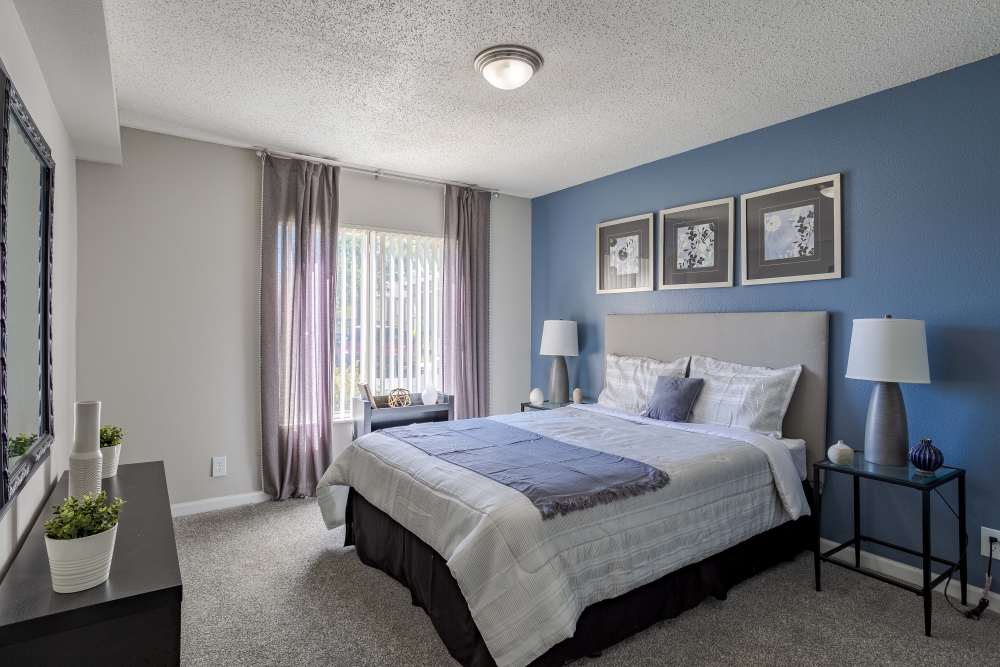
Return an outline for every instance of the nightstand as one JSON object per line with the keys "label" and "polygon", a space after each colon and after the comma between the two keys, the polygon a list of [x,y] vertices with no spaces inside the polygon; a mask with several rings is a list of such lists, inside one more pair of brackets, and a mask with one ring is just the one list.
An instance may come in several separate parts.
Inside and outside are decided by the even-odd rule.
{"label": "nightstand", "polygon": [[[931,636],[932,593],[934,588],[958,571],[960,578],[960,590],[962,605],[967,603],[966,493],[964,469],[945,466],[930,474],[919,473],[913,466],[888,466],[869,463],[864,460],[862,452],[855,452],[853,463],[841,465],[827,460],[814,464],[813,484],[815,524],[814,560],[815,564],[815,588],[821,592],[821,562],[829,562],[909,591],[923,597],[925,635]],[[860,485],[862,479],[911,488],[920,492],[922,501],[922,547],[919,551],[861,534]],[[846,474],[853,478],[853,538],[825,552],[821,550],[820,537],[822,497],[820,479],[821,472]],[[932,555],[930,523],[930,493],[953,480],[958,485],[958,536],[959,562],[952,562]],[[868,542],[922,558],[923,581],[919,587],[861,566],[860,550],[862,542]],[[835,554],[849,547],[854,547],[854,565],[832,558]],[[931,562],[946,566],[943,572],[932,579]]]}
{"label": "nightstand", "polygon": [[[572,402],[558,403],[554,403],[546,401],[539,405],[536,405],[529,402],[522,402],[520,405],[520,412],[538,410],[550,410],[574,404]],[[592,401],[584,399],[581,404],[591,404],[594,402]]]}

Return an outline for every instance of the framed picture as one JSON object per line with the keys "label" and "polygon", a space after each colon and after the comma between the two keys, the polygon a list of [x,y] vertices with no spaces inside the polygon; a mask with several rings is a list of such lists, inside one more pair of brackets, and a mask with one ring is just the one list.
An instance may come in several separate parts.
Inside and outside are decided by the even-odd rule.
{"label": "framed picture", "polygon": [[653,290],[653,214],[644,214],[600,223],[596,226],[596,290],[598,294],[643,291]]}
{"label": "framed picture", "polygon": [[358,388],[361,398],[369,402],[373,409],[377,408],[375,398],[369,387],[368,383],[358,383]]}
{"label": "framed picture", "polygon": [[749,285],[842,278],[841,205],[841,177],[838,173],[741,195],[742,239],[742,284]]}
{"label": "framed picture", "polygon": [[659,264],[657,289],[682,289],[724,287],[733,287],[734,221],[734,197],[719,199],[661,210],[659,214]]}

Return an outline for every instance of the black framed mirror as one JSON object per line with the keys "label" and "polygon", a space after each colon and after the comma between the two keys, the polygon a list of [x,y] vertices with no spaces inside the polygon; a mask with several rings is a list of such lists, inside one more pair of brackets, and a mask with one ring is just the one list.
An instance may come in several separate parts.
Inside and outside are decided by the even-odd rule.
{"label": "black framed mirror", "polygon": [[0,515],[5,510],[30,477],[47,459],[54,437],[52,365],[52,226],[55,165],[48,145],[37,128],[4,67],[0,61],[0,214],[0,445],[2,480]]}

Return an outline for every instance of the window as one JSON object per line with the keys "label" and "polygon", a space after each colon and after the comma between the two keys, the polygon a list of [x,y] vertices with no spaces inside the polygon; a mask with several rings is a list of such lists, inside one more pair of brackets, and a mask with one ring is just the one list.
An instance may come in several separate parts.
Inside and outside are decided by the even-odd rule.
{"label": "window", "polygon": [[443,239],[435,237],[342,227],[338,233],[337,280],[333,411],[336,418],[350,417],[352,396],[357,395],[357,383],[368,382],[373,393],[380,395],[400,386],[417,393],[430,385],[441,388],[442,366],[442,275]]}

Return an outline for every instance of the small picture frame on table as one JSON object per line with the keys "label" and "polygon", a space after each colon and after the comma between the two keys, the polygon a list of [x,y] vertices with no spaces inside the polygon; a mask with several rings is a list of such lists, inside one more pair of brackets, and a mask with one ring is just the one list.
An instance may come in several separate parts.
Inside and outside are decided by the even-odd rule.
{"label": "small picture frame on table", "polygon": [[742,285],[752,285],[842,278],[841,203],[841,175],[837,173],[741,195],[742,245]]}
{"label": "small picture frame on table", "polygon": [[650,213],[602,222],[596,226],[596,294],[648,291],[653,290],[653,215]]}
{"label": "small picture frame on table", "polygon": [[369,387],[368,383],[358,383],[358,388],[360,397],[370,403],[373,409],[377,408],[375,398]]}
{"label": "small picture frame on table", "polygon": [[662,290],[725,287],[733,287],[734,225],[735,198],[730,197],[665,209],[659,212],[659,266],[656,289]]}

